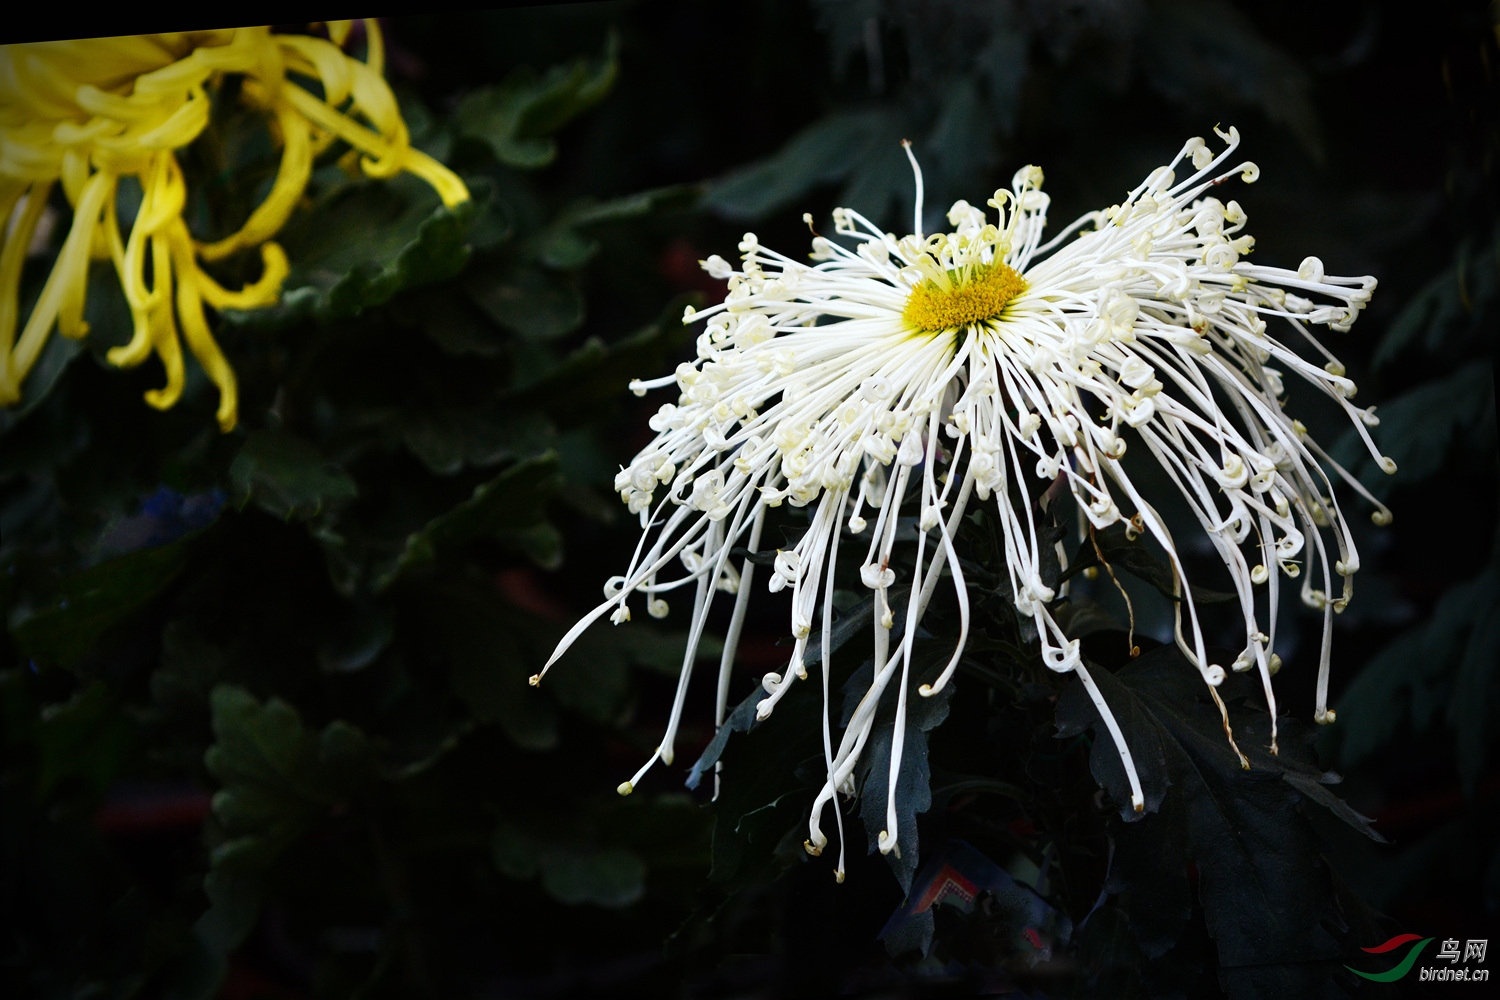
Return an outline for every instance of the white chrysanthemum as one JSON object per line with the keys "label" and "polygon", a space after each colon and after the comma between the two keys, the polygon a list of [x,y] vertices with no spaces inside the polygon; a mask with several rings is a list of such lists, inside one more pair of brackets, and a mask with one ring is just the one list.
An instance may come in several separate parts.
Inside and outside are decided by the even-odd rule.
{"label": "white chrysanthemum", "polygon": [[[990,201],[996,221],[961,200],[947,213],[952,232],[895,238],[848,209],[835,210],[836,228],[854,249],[816,236],[810,265],[783,256],[744,236],[741,270],[714,256],[703,267],[730,288],[725,302],[684,320],[708,320],[694,361],[667,378],[631,384],[637,394],[675,383],[681,395],[650,420],[658,438],[616,477],[615,487],[645,529],[629,569],[606,586],[607,600],[566,634],[548,666],[596,619],[629,620],[628,596],[643,593],[651,615],[666,615],[665,591],[695,587],[689,645],[667,731],[657,754],[620,790],[626,794],[658,758],[670,763],[698,642],[717,591],[735,595],[718,683],[718,723],[723,723],[730,671],[756,565],[730,559],[735,546],[758,552],[767,507],[813,505],[810,526],[793,548],[777,552],[768,590],[791,589],[794,645],[786,672],[764,677],[763,719],[800,678],[821,603],[821,663],[827,665],[835,566],[841,545],[858,547],[861,579],[876,597],[874,679],[836,745],[830,730],[828,671],[822,672],[826,781],[812,811],[808,849],[817,854],[826,843],[819,819],[837,792],[848,792],[882,694],[899,674],[883,852],[895,846],[895,806],[913,636],[946,566],[960,609],[959,641],[942,674],[919,693],[942,690],[960,660],[968,630],[968,599],[951,539],[971,497],[992,502],[1001,524],[1015,606],[1035,623],[1048,667],[1078,674],[1118,747],[1138,811],[1144,803],[1128,747],[1078,653],[1051,614],[1034,514],[1021,483],[1028,475],[1065,485],[1094,529],[1125,521],[1131,534],[1149,534],[1169,556],[1178,589],[1176,643],[1213,688],[1226,673],[1209,659],[1178,543],[1121,463],[1128,444],[1145,450],[1172,479],[1229,571],[1244,621],[1244,647],[1230,667],[1259,672],[1272,713],[1278,578],[1302,576],[1302,601],[1325,612],[1316,719],[1331,721],[1326,699],[1331,614],[1345,605],[1359,560],[1326,468],[1369,496],[1282,412],[1283,377],[1293,373],[1338,403],[1388,472],[1365,428],[1376,418],[1349,403],[1356,387],[1307,330],[1313,324],[1346,331],[1370,297],[1375,279],[1331,277],[1312,256],[1295,272],[1252,264],[1244,210],[1207,194],[1233,176],[1253,183],[1255,164],[1224,165],[1239,141],[1232,127],[1217,157],[1196,137],[1115,207],[1082,217],[1046,244],[1040,242],[1048,203],[1039,167],[1026,167]],[[920,528],[901,641],[892,650],[891,557],[901,505],[916,498]],[[1311,364],[1268,333],[1268,321],[1294,328],[1328,363]],[[1186,159],[1193,171],[1179,182],[1174,171]],[[1388,523],[1390,513],[1377,503],[1376,523]],[[915,159],[918,224],[923,204]],[[673,562],[686,572],[665,579]]]}

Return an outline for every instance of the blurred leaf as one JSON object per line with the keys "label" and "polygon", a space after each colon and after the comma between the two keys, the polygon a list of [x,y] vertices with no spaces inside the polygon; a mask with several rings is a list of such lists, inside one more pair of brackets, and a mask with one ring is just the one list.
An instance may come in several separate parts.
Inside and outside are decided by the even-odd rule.
{"label": "blurred leaf", "polygon": [[1413,484],[1438,473],[1457,440],[1468,433],[1475,436],[1477,450],[1493,449],[1495,418],[1494,379],[1490,360],[1477,360],[1467,363],[1448,376],[1425,382],[1377,408],[1380,424],[1371,434],[1385,455],[1396,461],[1397,472],[1389,477],[1379,470],[1352,428],[1342,436],[1331,453],[1335,459],[1358,475],[1376,497],[1388,498],[1394,483]]}
{"label": "blurred leaf", "polygon": [[39,355],[25,381],[21,404],[15,408],[0,408],[0,438],[8,433],[14,426],[40,406],[52,392],[71,363],[84,349],[79,341],[60,336],[51,336]]}
{"label": "blurred leaf", "polygon": [[47,706],[41,711],[35,735],[38,758],[37,795],[46,798],[69,780],[81,782],[89,795],[100,796],[122,768],[137,738],[137,728],[102,682],[94,681],[79,691],[67,702]]}
{"label": "blurred leaf", "polygon": [[438,408],[433,406],[405,415],[400,425],[401,441],[434,475],[453,476],[464,467],[484,468],[521,455],[542,451],[551,436],[546,421],[531,413],[500,412],[489,406],[461,409]]}
{"label": "blurred leaf", "polygon": [[[73,361],[89,346],[99,355],[105,347],[126,343],[132,332],[132,320],[113,268],[100,261],[90,268],[87,278],[84,318],[91,334],[86,342],[58,335],[48,337],[22,384],[21,400],[18,406],[0,408],[0,438],[40,406],[50,396]],[[41,276],[32,270],[20,296],[18,315],[23,322],[29,316],[42,288]],[[0,467],[4,469],[11,464],[7,459]]]}
{"label": "blurred leaf", "polygon": [[423,528],[407,537],[405,547],[394,568],[377,583],[377,590],[386,587],[398,576],[414,567],[433,562],[446,552],[477,538],[504,538],[508,534],[533,528],[543,521],[545,500],[557,484],[555,453],[549,452],[518,463],[476,488],[473,495],[446,513],[431,520]]}
{"label": "blurred leaf", "polygon": [[502,822],[497,828],[491,841],[491,854],[497,869],[510,878],[523,881],[540,875],[541,885],[552,898],[567,905],[591,904],[608,908],[623,908],[639,900],[644,893],[647,868],[638,855],[628,849],[574,843],[566,844],[548,843],[512,822]]}
{"label": "blurred leaf", "polygon": [[1017,108],[1020,104],[1021,89],[1027,75],[1030,34],[1014,15],[1013,9],[1000,9],[996,13],[1003,21],[1002,28],[991,33],[986,45],[976,60],[976,68],[985,82],[989,111],[994,116],[996,125],[1003,134],[1009,135],[1013,130]]}
{"label": "blurred leaf", "polygon": [[1453,261],[1408,302],[1388,328],[1373,359],[1376,368],[1386,367],[1419,343],[1427,354],[1435,354],[1493,333],[1494,309],[1500,284],[1500,228],[1491,237],[1489,249],[1475,253],[1471,243],[1461,243]]}
{"label": "blurred leaf", "polygon": [[396,629],[393,618],[388,609],[372,602],[366,601],[343,609],[344,615],[330,622],[329,635],[318,645],[318,660],[320,668],[326,673],[339,674],[355,673],[367,667],[390,645]]}
{"label": "blurred leaf", "polygon": [[307,520],[323,512],[326,508],[357,497],[357,488],[353,480],[336,464],[328,460],[312,445],[285,431],[256,431],[251,433],[228,470],[236,503],[241,509],[252,500],[263,511],[282,520]]}
{"label": "blurred leaf", "polygon": [[421,289],[401,296],[391,303],[391,313],[398,321],[420,328],[444,353],[457,357],[497,358],[507,351],[508,337],[463,296],[454,295],[446,286],[433,289]]}
{"label": "blurred leaf", "polygon": [[506,398],[507,405],[519,409],[539,409],[553,417],[563,428],[575,426],[591,418],[598,401],[621,397],[634,377],[652,377],[666,367],[668,360],[693,340],[693,333],[680,322],[684,307],[695,297],[681,296],[671,302],[657,321],[610,345],[592,337],[559,364],[537,380],[514,389]]}
{"label": "blurred leaf", "polygon": [[209,907],[194,924],[187,951],[164,992],[165,1000],[208,1000],[218,995],[228,968],[228,956],[239,947],[254,927],[259,917],[264,896],[264,885],[259,878],[236,872],[212,870],[203,878],[203,891],[209,902]]}
{"label": "blurred leaf", "polygon": [[552,340],[576,330],[583,322],[585,311],[584,299],[571,277],[535,267],[500,261],[486,267],[471,269],[464,279],[464,287],[473,301],[492,321],[526,340],[543,341]]}
{"label": "blurred leaf", "polygon": [[[590,629],[577,638],[562,661],[548,675],[545,686],[559,704],[601,724],[618,725],[633,693],[629,668],[636,665],[673,678],[680,676],[687,642],[687,633],[658,630],[645,623]],[[723,646],[712,637],[702,636],[696,649],[696,663],[718,659]],[[535,652],[544,658],[551,653],[550,644],[563,636],[559,627],[554,635],[552,630],[535,630],[535,637],[542,640]]]}
{"label": "blurred leaf", "polygon": [[668,186],[602,202],[584,200],[568,208],[532,241],[533,251],[539,261],[549,268],[568,270],[576,269],[592,259],[599,245],[582,231],[588,227],[598,224],[638,218],[671,207],[683,207],[693,202],[702,190],[698,185],[685,185]]}
{"label": "blurred leaf", "polygon": [[[876,136],[890,131],[885,109],[829,114],[794,136],[779,152],[748,166],[737,169],[709,186],[702,205],[731,219],[757,218],[792,205],[818,187],[844,180],[861,160],[871,154]],[[850,206],[866,213],[865,204]]]}
{"label": "blurred leaf", "polygon": [[303,725],[297,711],[279,698],[261,703],[244,688],[220,683],[211,696],[214,743],[203,756],[209,772],[222,787],[213,797],[213,813],[229,839],[213,851],[213,865],[233,864],[237,867],[263,867],[289,846],[335,799],[320,758],[320,740]]}
{"label": "blurred leaf", "polygon": [[1500,571],[1493,564],[1473,580],[1454,587],[1444,594],[1429,620],[1389,641],[1353,680],[1338,703],[1337,747],[1340,762],[1349,767],[1389,744],[1406,721],[1417,734],[1431,728],[1446,701],[1446,719],[1454,727],[1459,772],[1471,794],[1487,763],[1490,731],[1488,720],[1500,695],[1500,640],[1494,623],[1500,620]]}
{"label": "blurred leaf", "polygon": [[1273,122],[1286,126],[1317,161],[1323,158],[1322,131],[1311,98],[1311,81],[1297,60],[1265,39],[1251,20],[1224,0],[1155,0],[1147,5],[1147,18],[1138,40],[1145,48],[1140,64],[1156,89],[1171,100],[1191,108],[1227,99],[1258,108]]}
{"label": "blurred leaf", "polygon": [[18,646],[29,656],[69,668],[89,652],[108,631],[128,621],[159,597],[187,565],[196,536],[187,536],[167,545],[136,551],[96,565],[64,581],[56,600],[10,627]]}
{"label": "blurred leaf", "polygon": [[553,67],[540,77],[528,71],[518,71],[500,85],[476,90],[467,95],[454,111],[453,122],[459,133],[484,141],[502,164],[519,169],[535,169],[548,165],[556,158],[557,148],[550,135],[601,100],[613,85],[618,67],[617,58],[618,40],[611,34],[604,55],[595,63],[579,58],[565,65]]}
{"label": "blurred leaf", "polygon": [[566,851],[550,852],[543,858],[541,870],[542,884],[549,894],[561,902],[569,904],[587,903],[614,908],[627,906],[639,900],[644,892],[646,867],[634,853],[616,847],[594,851],[574,852]]}
{"label": "blurred leaf", "polygon": [[523,880],[535,877],[539,869],[539,846],[535,840],[525,829],[511,822],[501,822],[496,828],[491,840],[491,855],[496,868],[503,874],[511,879]]}
{"label": "blurred leaf", "polygon": [[341,801],[373,778],[371,749],[362,732],[339,719],[317,734],[305,727],[295,709],[277,698],[261,702],[242,688],[222,683],[214,688],[210,700],[215,741],[204,754],[204,764],[221,786],[211,806],[226,838],[210,852],[211,868],[203,882],[210,905],[194,927],[195,952],[168,996],[205,998],[216,994],[226,968],[226,956],[240,945],[256,923],[265,894],[265,876],[280,854]]}
{"label": "blurred leaf", "polygon": [[1473,798],[1489,763],[1494,728],[1490,724],[1500,696],[1500,643],[1500,588],[1493,588],[1491,606],[1480,615],[1470,636],[1456,674],[1448,716],[1456,735],[1456,757],[1466,793]]}
{"label": "blurred leaf", "polygon": [[456,584],[424,589],[422,596],[424,611],[436,642],[447,660],[451,688],[478,720],[499,725],[512,742],[524,750],[541,751],[556,747],[558,739],[557,717],[550,700],[528,684],[528,678],[541,666],[525,656],[521,640],[528,635],[531,623],[508,606],[498,593]]}
{"label": "blurred leaf", "polygon": [[204,639],[189,621],[178,619],[170,622],[163,628],[161,654],[158,667],[151,675],[150,686],[153,699],[167,712],[183,716],[193,716],[207,703],[210,692],[222,673],[227,659],[223,650]]}

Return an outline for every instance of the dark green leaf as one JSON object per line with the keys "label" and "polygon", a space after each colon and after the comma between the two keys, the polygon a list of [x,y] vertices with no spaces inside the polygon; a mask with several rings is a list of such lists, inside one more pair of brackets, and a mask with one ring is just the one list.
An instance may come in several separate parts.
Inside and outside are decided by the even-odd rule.
{"label": "dark green leaf", "polygon": [[376,585],[381,589],[410,568],[433,562],[445,553],[478,538],[505,538],[507,534],[532,528],[543,521],[545,501],[556,485],[556,454],[550,452],[516,464],[477,488],[469,499],[430,521],[419,531],[409,535],[395,568]]}
{"label": "dark green leaf", "polygon": [[14,409],[0,409],[0,437],[4,436],[13,426],[35,410],[51,393],[72,361],[83,351],[79,341],[56,335],[51,337],[40,353],[25,381],[21,405]]}
{"label": "dark green leaf", "polygon": [[446,286],[435,289],[421,289],[399,297],[390,306],[392,315],[400,322],[417,327],[446,353],[458,357],[496,358],[507,351],[508,338],[463,296],[455,295]]}
{"label": "dark green leaf", "polygon": [[505,460],[542,451],[551,439],[550,428],[544,419],[528,413],[499,412],[493,407],[486,406],[468,409],[441,409],[434,407],[405,416],[399,425],[402,443],[435,475],[454,475],[466,466],[477,468],[493,466]]}
{"label": "dark green leaf", "polygon": [[1340,463],[1353,470],[1377,497],[1389,497],[1393,483],[1414,484],[1437,473],[1455,444],[1463,435],[1473,435],[1483,448],[1493,449],[1495,421],[1494,378],[1489,360],[1471,361],[1447,376],[1424,383],[1376,408],[1381,423],[1371,433],[1385,455],[1396,461],[1397,472],[1389,477],[1380,471],[1353,430],[1345,433],[1331,453]]}
{"label": "dark green leaf", "polygon": [[627,906],[639,900],[644,893],[646,867],[634,853],[616,847],[583,851],[556,850],[545,853],[541,863],[541,882],[548,894],[566,904],[590,903],[604,907],[617,908]]}
{"label": "dark green leaf", "polygon": [[584,201],[570,207],[532,241],[532,249],[539,261],[549,268],[571,270],[580,267],[594,256],[599,245],[582,231],[587,228],[599,224],[638,218],[665,208],[686,206],[699,196],[701,188],[691,185],[672,185],[602,202]]}
{"label": "dark green leaf", "polygon": [[[896,818],[896,847],[885,856],[905,893],[910,893],[919,858],[917,815],[931,809],[932,799],[927,733],[946,720],[956,683],[950,681],[938,694],[922,698],[917,689],[931,679],[942,666],[929,644],[923,644],[915,655],[907,693],[903,746],[895,792]],[[859,761],[860,787],[860,813],[871,853],[877,850],[880,833],[888,829],[887,806],[897,698],[900,681],[899,673],[882,697],[872,733]],[[873,664],[868,662],[845,685],[845,714],[846,720],[873,681]]]}
{"label": "dark green leaf", "polygon": [[[1061,574],[1060,580],[1066,580],[1088,568],[1100,565],[1100,552],[1110,566],[1118,570],[1123,569],[1152,586],[1164,596],[1174,600],[1174,573],[1170,564],[1159,558],[1149,549],[1144,536],[1133,541],[1127,538],[1125,526],[1117,524],[1106,529],[1093,531],[1092,540],[1086,539],[1081,543],[1066,571]],[[1205,604],[1228,602],[1236,599],[1234,594],[1213,590],[1190,584],[1189,588],[1194,601]]]}
{"label": "dark green leaf", "polygon": [[1223,0],[1160,0],[1147,6],[1147,19],[1139,39],[1146,47],[1142,64],[1155,88],[1176,102],[1192,106],[1209,95],[1260,108],[1270,120],[1288,128],[1315,158],[1323,158],[1322,130],[1310,98],[1311,82],[1303,67],[1290,55],[1265,39],[1247,16]]}
{"label": "dark green leaf", "polygon": [[121,709],[118,699],[112,697],[103,682],[94,681],[66,702],[45,707],[40,714],[35,737],[38,757],[37,794],[47,797],[67,781],[81,782],[87,792],[95,796],[102,794],[126,762],[126,757],[137,739],[137,726]]}
{"label": "dark green leaf", "polygon": [[1476,253],[1469,242],[1461,243],[1451,263],[1410,300],[1390,325],[1373,359],[1375,367],[1386,367],[1420,342],[1427,353],[1436,353],[1462,340],[1475,339],[1489,334],[1492,327],[1496,294],[1500,289],[1500,228],[1490,238],[1488,248]]}
{"label": "dark green leaf", "polygon": [[1455,674],[1448,716],[1456,736],[1456,758],[1466,792],[1473,797],[1490,761],[1493,729],[1489,722],[1500,703],[1500,586],[1496,585],[1496,573],[1489,573],[1488,602],[1481,604]]}
{"label": "dark green leaf", "polygon": [[429,588],[424,594],[424,608],[434,639],[447,659],[451,688],[479,721],[497,724],[518,747],[536,752],[554,747],[558,738],[556,713],[550,700],[528,684],[528,679],[540,665],[527,656],[521,641],[530,633],[530,623],[507,606],[498,593],[453,584],[440,588]]}
{"label": "dark green leaf", "polygon": [[[1137,659],[1116,674],[1097,668],[1091,673],[1131,747],[1151,807],[1154,798],[1160,812],[1131,825],[1138,829],[1116,841],[1119,851],[1170,851],[1182,843],[1199,870],[1199,893],[1210,933],[1217,942],[1223,982],[1233,996],[1306,995],[1307,976],[1327,975],[1341,948],[1328,929],[1340,925],[1330,877],[1320,857],[1321,843],[1295,806],[1315,802],[1372,838],[1380,839],[1359,815],[1333,798],[1323,786],[1335,779],[1316,766],[1310,729],[1289,718],[1280,721],[1280,756],[1271,755],[1269,717],[1240,704],[1258,691],[1258,683],[1249,675],[1231,674],[1219,690],[1229,706],[1235,740],[1251,764],[1243,770],[1197,671],[1172,647],[1163,647]],[[1095,731],[1094,772],[1112,798],[1128,811],[1129,794],[1121,765],[1105,763],[1116,752],[1080,682],[1073,683],[1058,700],[1059,731],[1066,736],[1090,727]],[[1142,922],[1156,930],[1146,936],[1158,948],[1180,905],[1145,913]],[[1121,864],[1150,867],[1149,859],[1121,859]]]}
{"label": "dark green leaf", "polygon": [[189,536],[163,546],[136,551],[99,564],[65,581],[56,601],[11,626],[12,635],[28,656],[70,667],[87,654],[108,631],[128,621],[159,597],[187,565],[195,539]]}
{"label": "dark green leaf", "polygon": [[[288,231],[285,240],[293,266],[278,306],[251,312],[226,311],[224,322],[256,328],[280,328],[305,317],[325,320],[355,316],[367,308],[388,302],[397,292],[449,278],[462,270],[470,255],[466,228],[477,212],[488,210],[469,201],[447,209],[425,183],[404,174],[394,179],[343,185]],[[477,198],[486,198],[488,190],[476,185],[471,193]]]}
{"label": "dark green leaf", "polygon": [[591,904],[608,908],[622,908],[638,901],[644,893],[647,870],[640,857],[632,850],[611,846],[548,843],[515,823],[501,822],[491,839],[491,856],[498,870],[510,878],[524,880],[540,875],[542,888],[554,899],[568,905]]}
{"label": "dark green leaf", "polygon": [[382,606],[366,601],[346,609],[343,615],[330,622],[329,635],[319,644],[318,659],[320,669],[329,674],[346,674],[358,672],[371,664],[387,647],[393,638],[395,627],[391,614]]}
{"label": "dark green leaf", "polygon": [[252,433],[230,467],[230,479],[235,494],[234,501],[242,508],[250,501],[270,515],[285,520],[306,520],[323,512],[326,508],[354,498],[357,494],[356,484],[338,465],[328,460],[312,445],[285,431],[257,431]]}
{"label": "dark green leaf", "polygon": [[1490,655],[1495,640],[1489,624],[1500,617],[1500,573],[1492,566],[1475,579],[1451,588],[1442,598],[1429,621],[1395,637],[1359,672],[1339,700],[1336,733],[1339,761],[1346,766],[1355,764],[1389,743],[1405,722],[1419,734],[1432,726],[1445,702],[1463,747],[1478,750],[1469,761],[1460,755],[1461,771],[1467,779],[1483,765],[1487,710],[1497,692],[1496,656]]}
{"label": "dark green leaf", "polygon": [[471,270],[463,284],[469,295],[491,320],[527,340],[544,341],[555,339],[575,330],[583,323],[585,307],[583,298],[571,277],[531,266],[514,267],[506,262],[488,268]]}
{"label": "dark green leaf", "polygon": [[505,402],[511,407],[540,409],[553,417],[563,427],[575,426],[589,417],[600,401],[622,398],[632,377],[650,378],[660,373],[672,356],[693,340],[693,333],[680,322],[684,307],[691,299],[683,295],[669,304],[658,321],[613,344],[606,344],[593,337],[541,378],[513,390]]}
{"label": "dark green leaf", "polygon": [[[789,206],[808,195],[814,188],[842,180],[872,151],[876,138],[890,131],[886,110],[828,114],[797,134],[780,151],[756,163],[735,170],[709,187],[703,202],[705,207],[731,218],[744,219],[759,217]],[[861,203],[861,211],[870,211]]]}
{"label": "dark green leaf", "polygon": [[556,144],[548,137],[582,112],[596,104],[608,93],[617,73],[616,40],[612,35],[604,56],[594,64],[581,59],[552,68],[541,77],[520,70],[499,86],[478,89],[467,95],[454,112],[454,124],[460,133],[486,142],[498,161],[519,169],[536,169],[550,164],[557,154]]}

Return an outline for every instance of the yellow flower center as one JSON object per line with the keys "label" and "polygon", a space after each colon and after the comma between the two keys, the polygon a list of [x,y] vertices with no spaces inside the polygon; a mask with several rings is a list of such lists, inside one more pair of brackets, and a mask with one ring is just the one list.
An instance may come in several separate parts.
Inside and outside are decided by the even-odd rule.
{"label": "yellow flower center", "polygon": [[1028,288],[1025,278],[1003,262],[966,268],[967,276],[957,271],[947,271],[946,282],[930,277],[912,291],[903,310],[902,318],[907,328],[920,333],[933,333],[966,328],[999,317],[1008,303]]}

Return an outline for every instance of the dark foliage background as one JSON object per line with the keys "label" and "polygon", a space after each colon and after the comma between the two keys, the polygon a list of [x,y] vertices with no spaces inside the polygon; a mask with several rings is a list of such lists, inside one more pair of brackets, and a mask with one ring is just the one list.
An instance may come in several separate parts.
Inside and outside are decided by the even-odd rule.
{"label": "dark foliage background", "polygon": [[[100,271],[85,347],[54,339],[17,410],[0,413],[0,726],[0,977],[7,995],[49,997],[718,996],[1016,989],[1033,996],[1332,996],[1395,993],[1343,970],[1376,966],[1358,950],[1401,932],[1464,939],[1493,937],[1500,900],[1500,781],[1493,770],[1500,655],[1494,358],[1500,304],[1498,10],[1494,5],[1111,0],[1060,3],[867,0],[701,4],[663,0],[389,18],[390,73],[418,142],[468,179],[475,203],[450,214],[417,182],[353,182],[328,162],[284,240],[295,269],[278,308],[217,321],[242,383],[242,427],[221,437],[202,376],[166,415],[140,404],[157,373],[108,370],[102,353],[129,334],[117,291]],[[660,768],[628,799],[613,791],[655,747],[675,682],[684,618],[591,631],[538,691],[524,681],[627,557],[636,533],[609,490],[613,470],[649,438],[644,402],[622,389],[691,355],[681,307],[720,294],[695,265],[754,225],[764,243],[793,253],[808,238],[799,217],[846,203],[894,229],[910,216],[910,176],[897,141],[910,137],[926,168],[933,217],[958,196],[980,201],[1024,162],[1044,165],[1058,223],[1115,201],[1147,171],[1216,123],[1237,124],[1263,180],[1241,193],[1262,260],[1286,266],[1317,253],[1333,273],[1378,275],[1382,286],[1354,331],[1331,345],[1384,419],[1376,434],[1401,471],[1381,480],[1334,419],[1292,391],[1299,413],[1396,511],[1393,528],[1358,527],[1365,568],[1335,637],[1334,728],[1312,731],[1316,619],[1290,612],[1280,691],[1283,755],[1269,757],[1258,693],[1225,684],[1249,772],[1238,768],[1195,674],[1154,641],[1166,613],[1149,551],[1106,536],[1104,554],[1131,571],[1144,656],[1131,660],[1112,588],[1078,577],[1066,612],[1143,763],[1151,814],[1122,816],[1122,774],[1078,687],[1040,668],[993,575],[994,543],[982,514],[964,526],[981,624],[950,696],[923,702],[908,724],[903,824],[920,836],[920,857],[866,856],[859,803],[849,807],[849,880],[800,849],[818,745],[813,690],[711,745],[712,695],[699,691],[683,741],[726,764],[718,802]],[[230,226],[276,162],[257,125],[226,114],[186,160],[198,234]],[[736,703],[780,660],[784,613],[765,600],[744,646]],[[984,890],[972,905],[906,906],[946,863]],[[836,676],[857,674],[868,611],[850,591]],[[953,616],[938,602],[919,650],[950,649]],[[861,803],[883,802],[883,767],[866,768]]]}

